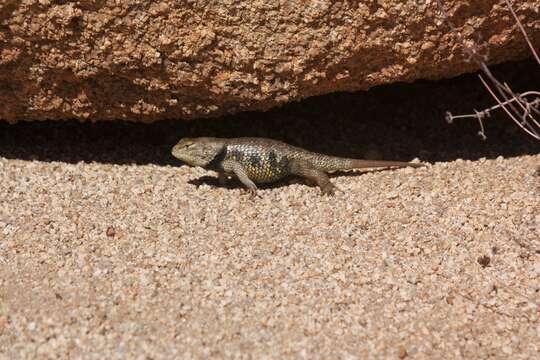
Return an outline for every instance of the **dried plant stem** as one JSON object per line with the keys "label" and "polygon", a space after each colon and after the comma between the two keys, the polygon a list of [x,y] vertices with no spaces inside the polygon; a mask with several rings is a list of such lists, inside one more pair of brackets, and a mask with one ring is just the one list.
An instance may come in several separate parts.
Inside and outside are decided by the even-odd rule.
{"label": "dried plant stem", "polygon": [[539,65],[540,65],[540,58],[537,52],[531,42],[522,24],[514,10],[509,0],[505,0],[507,7],[510,11],[516,21],[516,22],[526,41],[532,53]]}
{"label": "dried plant stem", "polygon": [[[497,108],[501,107],[514,122],[519,126],[528,134],[536,139],[540,140],[540,138],[538,135],[525,120],[519,121],[516,118],[513,113],[509,111],[505,105],[507,105],[511,102],[516,102],[521,104],[520,98],[514,97],[503,102],[497,97],[491,88],[484,79],[480,76],[481,81],[488,91],[496,101],[499,104],[494,106]],[[524,113],[522,117],[531,114]],[[530,93],[534,93],[538,94],[538,92],[528,92]],[[533,122],[537,125],[539,124],[536,121]],[[519,97],[523,97],[522,93]],[[533,120],[535,119],[531,117]]]}
{"label": "dried plant stem", "polygon": [[[450,124],[454,119],[465,118],[476,118],[480,125],[479,135],[485,140],[486,136],[484,130],[483,119],[490,116],[490,111],[500,108],[502,108],[511,119],[524,131],[535,139],[540,140],[540,123],[533,115],[540,115],[540,92],[536,91],[530,91],[520,94],[513,91],[506,83],[502,83],[492,74],[479,50],[479,45],[474,43],[466,42],[456,26],[452,23],[448,14],[444,8],[441,0],[437,0],[438,6],[442,14],[444,19],[452,31],[464,46],[464,49],[471,59],[476,62],[489,81],[487,81],[480,75],[480,79],[490,94],[498,104],[481,111],[475,111],[475,114],[471,114],[455,116],[447,111],[446,118]],[[509,0],[504,0],[509,10],[512,14],[530,49],[538,63],[540,64],[540,59],[513,7]],[[527,97],[533,97],[533,99],[527,99]]]}

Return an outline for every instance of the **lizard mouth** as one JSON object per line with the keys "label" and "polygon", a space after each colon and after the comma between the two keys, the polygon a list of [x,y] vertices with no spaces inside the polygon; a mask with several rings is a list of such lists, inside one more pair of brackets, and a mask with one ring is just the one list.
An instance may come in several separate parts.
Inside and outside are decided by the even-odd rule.
{"label": "lizard mouth", "polygon": [[196,156],[192,156],[189,154],[181,152],[176,152],[173,148],[172,155],[179,160],[185,165],[204,167],[208,162],[201,158]]}

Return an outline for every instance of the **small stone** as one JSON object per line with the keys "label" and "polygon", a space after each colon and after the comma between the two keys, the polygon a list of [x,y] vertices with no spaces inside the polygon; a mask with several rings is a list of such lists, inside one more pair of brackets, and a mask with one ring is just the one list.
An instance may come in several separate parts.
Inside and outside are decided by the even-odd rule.
{"label": "small stone", "polygon": [[477,262],[484,268],[488,266],[489,266],[491,260],[489,256],[485,255],[478,257]]}
{"label": "small stone", "polygon": [[116,233],[116,232],[114,228],[114,227],[109,226],[111,227],[108,227],[106,231],[106,235],[109,237],[114,237]]}
{"label": "small stone", "polygon": [[400,347],[397,354],[399,359],[403,359],[407,357],[408,356],[407,349],[406,351],[405,347]]}
{"label": "small stone", "polygon": [[423,50],[427,50],[431,49],[435,47],[435,44],[433,42],[429,41],[426,41],[428,42],[424,42],[421,46],[422,51]]}

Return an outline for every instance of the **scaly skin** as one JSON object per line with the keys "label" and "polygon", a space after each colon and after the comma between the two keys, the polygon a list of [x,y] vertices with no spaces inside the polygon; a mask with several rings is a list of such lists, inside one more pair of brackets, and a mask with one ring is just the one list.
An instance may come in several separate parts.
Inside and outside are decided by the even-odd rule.
{"label": "scaly skin", "polygon": [[336,188],[329,180],[327,172],[366,168],[389,167],[419,167],[423,164],[403,162],[360,160],[336,157],[315,153],[274,140],[261,138],[235,138],[229,139],[205,137],[201,138],[183,138],[172,149],[173,156],[192,166],[199,166],[219,173],[220,182],[224,182],[228,175],[235,175],[247,188],[250,193],[255,194],[257,188],[255,183],[268,183],[277,181],[291,175],[299,176],[315,182],[325,194],[333,194]]}

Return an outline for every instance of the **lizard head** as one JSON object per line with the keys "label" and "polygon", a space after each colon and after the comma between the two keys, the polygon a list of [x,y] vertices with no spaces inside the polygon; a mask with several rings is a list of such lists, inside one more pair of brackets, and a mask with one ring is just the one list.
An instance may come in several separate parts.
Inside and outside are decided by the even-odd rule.
{"label": "lizard head", "polygon": [[173,147],[171,152],[173,156],[186,163],[192,166],[197,166],[204,167],[210,163],[224,148],[224,144],[221,139],[204,137],[202,138],[183,138]]}

